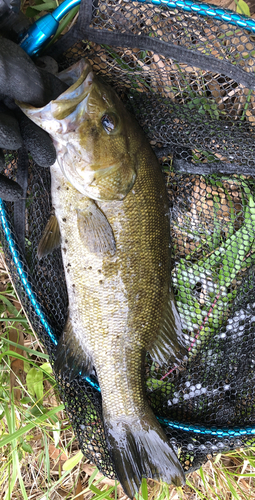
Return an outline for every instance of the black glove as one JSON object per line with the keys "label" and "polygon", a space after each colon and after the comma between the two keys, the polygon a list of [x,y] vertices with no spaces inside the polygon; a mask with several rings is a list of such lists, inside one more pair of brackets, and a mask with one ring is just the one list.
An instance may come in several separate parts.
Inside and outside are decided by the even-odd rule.
{"label": "black glove", "polygon": [[[16,150],[25,145],[26,149],[29,150],[35,162],[39,165],[44,167],[48,167],[54,163],[56,159],[56,153],[51,139],[46,132],[32,122],[19,110],[14,101],[17,100],[31,104],[37,107],[45,106],[50,100],[55,99],[63,92],[67,89],[67,85],[52,74],[37,67],[35,65],[27,54],[17,45],[13,42],[0,36],[0,148],[12,150]],[[2,175],[0,175],[0,197],[11,202],[18,199],[22,196],[23,191],[18,184],[8,180]],[[4,158],[2,152],[0,154],[0,173],[4,168]]]}

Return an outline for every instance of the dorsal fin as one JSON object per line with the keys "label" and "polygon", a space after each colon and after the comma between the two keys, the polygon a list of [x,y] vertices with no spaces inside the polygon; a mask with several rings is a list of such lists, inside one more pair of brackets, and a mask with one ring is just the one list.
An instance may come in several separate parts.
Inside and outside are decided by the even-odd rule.
{"label": "dorsal fin", "polygon": [[172,290],[169,294],[168,300],[161,320],[161,323],[157,337],[148,350],[153,360],[160,364],[169,362],[170,359],[173,362],[180,363],[185,355],[187,355],[187,351],[184,334],[182,330],[181,322],[175,303]]}

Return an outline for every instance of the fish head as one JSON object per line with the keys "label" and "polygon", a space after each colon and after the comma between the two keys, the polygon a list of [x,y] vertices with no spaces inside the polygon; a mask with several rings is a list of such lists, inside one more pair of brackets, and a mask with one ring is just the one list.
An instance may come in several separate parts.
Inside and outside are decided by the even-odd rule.
{"label": "fish head", "polygon": [[[132,148],[132,141],[131,136],[132,120],[116,93],[108,86],[97,78],[95,78],[93,86],[87,100],[86,107],[87,119],[82,122],[79,128],[79,140],[82,147],[87,153],[91,167],[94,173],[94,177],[90,185],[89,190],[98,191],[97,200],[100,192],[103,192],[104,199],[123,199],[133,186],[136,178],[138,161],[136,152]],[[86,178],[86,166],[81,165],[79,172],[80,176]]]}
{"label": "fish head", "polygon": [[137,158],[141,144],[141,133],[135,120],[128,112],[114,90],[93,74],[91,66],[83,59],[70,68],[60,73],[58,77],[70,86],[65,92],[42,108],[35,108],[23,103],[17,103],[27,116],[50,134],[54,143],[57,153],[57,160],[66,178],[79,192],[96,200],[122,200],[132,188],[136,179],[138,164]]}

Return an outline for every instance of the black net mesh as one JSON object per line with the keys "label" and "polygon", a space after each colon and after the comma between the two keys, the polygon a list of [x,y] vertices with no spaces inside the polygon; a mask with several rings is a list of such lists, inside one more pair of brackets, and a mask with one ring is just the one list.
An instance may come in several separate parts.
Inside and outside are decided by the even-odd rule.
{"label": "black net mesh", "polygon": [[[255,35],[249,30],[235,26],[222,20],[185,12],[160,5],[111,0],[82,3],[78,24],[50,50],[59,61],[60,69],[64,69],[83,57],[89,60],[94,70],[112,85],[134,114],[146,133],[162,165],[169,193],[173,255],[172,264],[172,282],[189,352],[187,364],[180,366],[159,366],[147,356],[145,375],[149,401],[176,451],[186,471],[199,467],[209,454],[254,443],[255,419],[255,354],[254,350],[255,318],[254,266],[255,262],[254,125],[255,121],[254,74]],[[2,207],[2,242],[12,278],[31,322],[54,362],[55,344],[41,319],[43,313],[57,340],[62,330],[67,316],[67,295],[60,251],[56,251],[39,262],[36,256],[37,246],[51,211],[49,171],[30,163],[26,212],[26,234],[25,255],[19,254],[25,272],[18,270],[15,254],[19,252],[18,240],[12,248],[15,237],[12,203],[5,207],[11,230],[9,235],[6,229],[5,213]],[[68,375],[57,379],[61,395],[83,451],[105,475],[114,476],[114,470],[106,446],[102,421],[100,392],[82,377],[70,381]],[[6,154],[6,173],[16,179],[16,158]],[[32,292],[28,294],[25,276]]]}

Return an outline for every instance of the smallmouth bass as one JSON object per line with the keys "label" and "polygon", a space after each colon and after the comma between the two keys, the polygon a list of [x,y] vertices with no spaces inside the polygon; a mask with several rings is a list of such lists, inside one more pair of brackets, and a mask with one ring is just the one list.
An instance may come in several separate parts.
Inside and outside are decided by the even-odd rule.
{"label": "smallmouth bass", "polygon": [[94,75],[89,64],[82,60],[57,76],[71,86],[63,94],[43,108],[38,109],[19,103],[22,110],[36,123],[50,133],[57,152],[57,162],[51,167],[52,201],[55,213],[47,225],[38,249],[39,258],[53,250],[60,241],[69,300],[69,316],[57,351],[56,370],[72,370],[73,374],[88,374],[95,367],[101,389],[105,435],[118,477],[126,494],[132,499],[143,477],[158,478],[181,486],[185,481],[184,473],[176,455],[146,400],[143,371],[146,351],[159,363],[171,361],[178,364],[186,352],[185,343],[170,284],[170,233],[168,201],[163,177],[156,157],[136,120],[128,113],[114,91]]}

